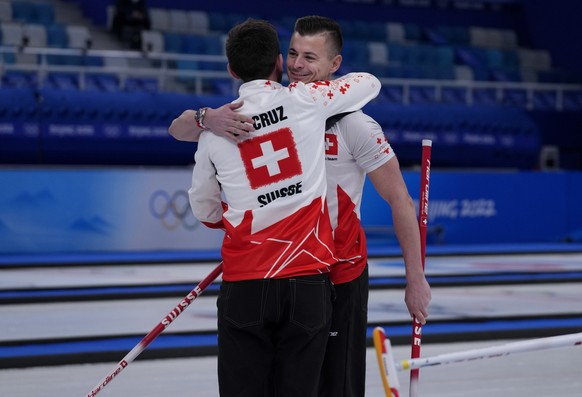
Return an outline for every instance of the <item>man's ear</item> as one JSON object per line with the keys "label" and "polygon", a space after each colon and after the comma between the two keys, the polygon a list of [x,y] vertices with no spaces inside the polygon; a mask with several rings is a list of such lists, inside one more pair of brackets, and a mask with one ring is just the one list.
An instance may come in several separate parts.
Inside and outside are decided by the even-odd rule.
{"label": "man's ear", "polygon": [[330,75],[334,74],[340,68],[342,60],[342,56],[339,54],[332,59],[330,71]]}
{"label": "man's ear", "polygon": [[227,65],[227,69],[231,76],[235,79],[240,80],[240,76],[239,78],[238,76],[231,68],[229,62]]}

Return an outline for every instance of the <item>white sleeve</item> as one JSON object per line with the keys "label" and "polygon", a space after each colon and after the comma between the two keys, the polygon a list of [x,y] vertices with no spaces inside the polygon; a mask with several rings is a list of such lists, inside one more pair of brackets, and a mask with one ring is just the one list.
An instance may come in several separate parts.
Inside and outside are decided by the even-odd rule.
{"label": "white sleeve", "polygon": [[347,146],[350,153],[356,161],[359,166],[367,173],[371,172],[378,168],[395,156],[393,151],[380,125],[374,119],[360,111],[346,115],[340,119],[337,126]]}
{"label": "white sleeve", "polygon": [[381,87],[380,81],[374,76],[368,73],[361,72],[359,73],[350,73],[335,80],[327,81],[317,81],[306,85],[311,94],[314,101],[327,117],[341,113],[359,110],[378,95]]}
{"label": "white sleeve", "polygon": [[194,215],[199,221],[204,223],[208,226],[221,222],[223,211],[220,185],[216,177],[216,170],[211,160],[209,150],[208,133],[203,133],[198,144],[198,148],[195,155],[195,163],[192,178],[192,185],[188,192],[189,196],[190,205]]}

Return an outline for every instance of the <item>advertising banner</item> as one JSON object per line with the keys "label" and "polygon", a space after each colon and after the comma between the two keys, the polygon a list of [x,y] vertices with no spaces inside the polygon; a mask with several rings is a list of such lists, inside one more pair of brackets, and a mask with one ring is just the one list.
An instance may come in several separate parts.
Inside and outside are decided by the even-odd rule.
{"label": "advertising banner", "polygon": [[193,216],[189,206],[187,191],[191,183],[191,172],[188,168],[172,169],[149,169],[95,169],[73,170],[66,169],[38,170],[21,169],[0,171],[0,181],[3,187],[0,193],[0,253],[84,252],[91,251],[134,251],[218,249],[222,241],[223,231],[211,230],[200,224]]}
{"label": "advertising banner", "polygon": [[[0,253],[59,253],[184,250],[219,250],[224,232],[206,228],[194,218],[189,206],[187,191],[191,183],[191,169],[187,167],[174,168],[137,168],[37,169],[21,168],[0,170]],[[461,172],[432,170],[430,182],[428,244],[444,245],[532,243],[582,241],[582,172]],[[398,244],[394,233],[390,207],[378,194],[370,183],[366,182],[361,211],[361,217],[370,245]],[[404,171],[404,177],[418,214],[419,172]]]}
{"label": "advertising banner", "polygon": [[[498,244],[582,241],[582,209],[578,204],[582,199],[582,173],[572,172],[507,172],[431,171],[427,244]],[[361,212],[362,221],[367,232],[369,244],[397,243],[394,232],[390,207],[379,197],[372,184],[366,181]],[[418,200],[420,184],[419,172],[403,172],[404,178],[418,214]]]}

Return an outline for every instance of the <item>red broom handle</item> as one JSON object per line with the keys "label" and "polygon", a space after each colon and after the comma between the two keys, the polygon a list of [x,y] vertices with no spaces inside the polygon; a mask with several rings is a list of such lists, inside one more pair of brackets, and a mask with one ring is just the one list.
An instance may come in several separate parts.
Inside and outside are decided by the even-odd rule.
{"label": "red broom handle", "polygon": [[[425,267],[426,247],[426,240],[428,220],[429,192],[432,140],[422,140],[422,147],[421,177],[420,184],[419,209],[419,218],[418,216],[420,234],[421,254],[423,272]],[[412,332],[411,359],[415,359],[420,357],[421,338],[422,330],[422,324],[418,321],[416,317],[413,317]],[[410,382],[409,397],[418,397],[419,369],[413,369],[410,374]]]}

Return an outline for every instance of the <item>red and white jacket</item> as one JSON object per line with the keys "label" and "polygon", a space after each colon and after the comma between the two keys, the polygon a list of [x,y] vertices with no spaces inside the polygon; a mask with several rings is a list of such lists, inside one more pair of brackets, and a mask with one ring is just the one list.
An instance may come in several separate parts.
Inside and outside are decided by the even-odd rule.
{"label": "red and white jacket", "polygon": [[203,133],[199,140],[191,188],[189,192],[191,206],[195,216],[209,227],[224,228],[226,232],[222,247],[223,279],[229,281],[300,276],[327,272],[337,261],[334,252],[332,232],[325,199],[326,183],[323,135],[327,118],[338,113],[358,110],[377,95],[380,89],[380,82],[372,75],[365,73],[352,73],[336,80],[307,83],[293,83],[285,87],[273,81],[257,80],[243,84],[238,92],[244,104],[238,111],[255,119],[255,132],[238,144],[210,133]]}
{"label": "red and white jacket", "polygon": [[334,237],[336,252],[339,262],[332,267],[330,278],[336,284],[346,283],[355,279],[363,272],[367,262],[367,254],[365,234],[360,221],[360,210],[362,195],[366,174],[373,171],[392,159],[395,155],[380,126],[375,120],[359,111],[344,116],[332,125],[325,133],[326,170],[328,187],[327,194],[327,201]]}

